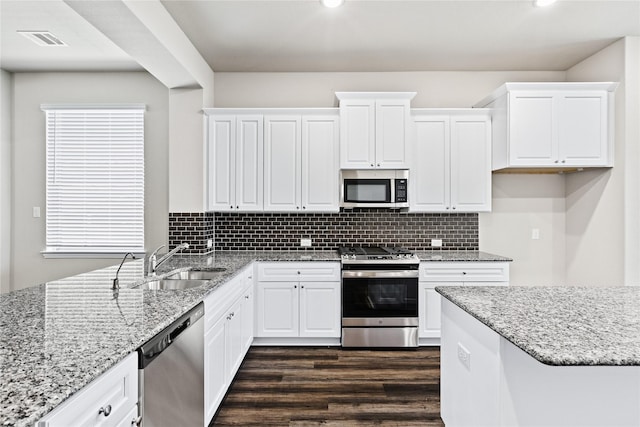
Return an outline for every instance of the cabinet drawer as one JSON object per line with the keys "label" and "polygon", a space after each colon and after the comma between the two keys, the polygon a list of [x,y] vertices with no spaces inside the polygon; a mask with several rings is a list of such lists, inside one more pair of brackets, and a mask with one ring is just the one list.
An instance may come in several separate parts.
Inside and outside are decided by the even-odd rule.
{"label": "cabinet drawer", "polygon": [[[133,352],[125,359],[95,380],[45,417],[38,423],[38,427],[72,426],[117,426],[122,424],[123,420],[131,413],[136,413],[138,394],[138,382],[137,353]],[[101,411],[101,407],[109,412],[108,417]],[[126,425],[130,425],[130,420]]]}
{"label": "cabinet drawer", "polygon": [[268,262],[258,264],[258,281],[262,282],[269,281],[340,281],[340,263],[336,262]]}
{"label": "cabinet drawer", "polygon": [[509,282],[509,264],[506,262],[421,262],[420,267],[420,281],[433,282]]}

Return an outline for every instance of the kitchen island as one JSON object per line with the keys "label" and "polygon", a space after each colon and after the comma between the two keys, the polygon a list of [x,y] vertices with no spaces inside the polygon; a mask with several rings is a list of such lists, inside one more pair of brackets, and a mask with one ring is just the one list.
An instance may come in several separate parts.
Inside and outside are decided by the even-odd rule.
{"label": "kitchen island", "polygon": [[449,426],[640,426],[640,287],[585,288],[581,287],[439,287],[435,288],[443,297],[441,363],[441,411],[443,421]]}

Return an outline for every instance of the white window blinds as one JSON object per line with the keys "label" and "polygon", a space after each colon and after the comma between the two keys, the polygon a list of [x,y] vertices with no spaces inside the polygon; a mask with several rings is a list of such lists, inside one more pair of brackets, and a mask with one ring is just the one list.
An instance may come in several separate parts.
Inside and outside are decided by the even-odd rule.
{"label": "white window blinds", "polygon": [[46,253],[107,253],[144,252],[144,106],[63,106],[43,105],[42,109],[46,112],[47,179],[46,190]]}

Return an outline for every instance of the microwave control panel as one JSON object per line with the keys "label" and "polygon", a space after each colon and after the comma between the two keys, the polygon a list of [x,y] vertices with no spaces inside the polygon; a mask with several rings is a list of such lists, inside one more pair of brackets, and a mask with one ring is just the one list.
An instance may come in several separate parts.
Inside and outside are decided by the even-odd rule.
{"label": "microwave control panel", "polygon": [[395,202],[398,203],[405,203],[408,201],[407,198],[407,179],[396,179],[395,182]]}

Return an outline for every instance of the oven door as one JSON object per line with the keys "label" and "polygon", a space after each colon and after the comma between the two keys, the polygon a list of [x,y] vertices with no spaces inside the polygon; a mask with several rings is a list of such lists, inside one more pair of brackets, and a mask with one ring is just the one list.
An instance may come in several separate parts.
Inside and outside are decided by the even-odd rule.
{"label": "oven door", "polygon": [[376,269],[343,270],[342,289],[342,327],[358,326],[371,327],[418,326],[418,270],[407,270],[407,266],[399,266],[399,270]]}

